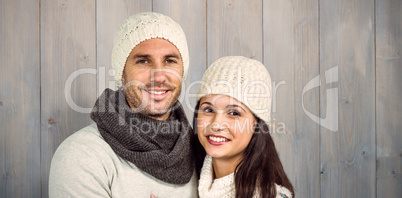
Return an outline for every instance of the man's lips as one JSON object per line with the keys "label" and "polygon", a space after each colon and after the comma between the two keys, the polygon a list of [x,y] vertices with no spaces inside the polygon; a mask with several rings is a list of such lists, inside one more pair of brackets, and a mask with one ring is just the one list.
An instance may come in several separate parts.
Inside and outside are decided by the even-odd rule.
{"label": "man's lips", "polygon": [[159,91],[153,90],[144,90],[147,92],[152,94],[161,95],[167,92],[169,90],[163,90]]}
{"label": "man's lips", "polygon": [[151,98],[154,100],[162,100],[164,99],[169,95],[170,91],[171,90],[165,89],[149,89],[151,90],[144,89],[144,90],[149,96]]}

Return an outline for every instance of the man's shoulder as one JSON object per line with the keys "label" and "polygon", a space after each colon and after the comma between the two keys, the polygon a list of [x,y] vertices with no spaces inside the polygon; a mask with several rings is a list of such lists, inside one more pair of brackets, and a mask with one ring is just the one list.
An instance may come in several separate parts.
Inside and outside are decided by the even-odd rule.
{"label": "man's shoulder", "polygon": [[100,141],[104,141],[97,128],[97,125],[94,123],[91,124],[75,132],[64,140],[61,145],[66,144],[77,144],[81,142],[85,142],[88,143],[88,141],[93,142]]}
{"label": "man's shoulder", "polygon": [[97,141],[103,140],[102,136],[101,136],[96,124],[94,123],[91,124],[79,130],[68,137],[65,141],[66,142],[72,141],[91,140],[99,140]]}
{"label": "man's shoulder", "polygon": [[100,134],[95,123],[92,124],[74,133],[64,140],[59,146],[55,154],[68,155],[80,154],[83,155],[97,155],[103,153],[107,153],[111,151],[110,147],[103,138]]}

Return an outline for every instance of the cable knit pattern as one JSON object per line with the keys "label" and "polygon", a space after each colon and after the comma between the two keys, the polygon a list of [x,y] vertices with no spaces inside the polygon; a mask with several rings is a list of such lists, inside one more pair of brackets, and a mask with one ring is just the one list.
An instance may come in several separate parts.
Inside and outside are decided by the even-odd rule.
{"label": "cable knit pattern", "polygon": [[271,104],[272,94],[272,85],[270,76],[267,70],[261,62],[241,56],[226,56],[228,57],[223,57],[215,61],[208,69],[203,76],[202,81],[197,94],[196,100],[197,102],[204,96],[212,94],[220,94],[232,97],[246,105],[254,114],[266,122],[270,121]]}
{"label": "cable knit pattern", "polygon": [[[224,177],[216,179],[213,179],[212,157],[208,155],[205,158],[203,166],[201,172],[198,189],[199,194],[200,198],[230,198],[235,197],[235,195],[234,172]],[[276,184],[277,198],[291,198],[292,196],[290,191],[284,187]],[[254,193],[254,198],[258,198],[259,197],[257,193]]]}

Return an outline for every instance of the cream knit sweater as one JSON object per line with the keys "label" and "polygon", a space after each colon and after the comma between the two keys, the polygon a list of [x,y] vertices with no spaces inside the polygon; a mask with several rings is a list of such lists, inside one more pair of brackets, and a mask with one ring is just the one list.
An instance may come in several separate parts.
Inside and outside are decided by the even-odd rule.
{"label": "cream knit sweater", "polygon": [[191,179],[187,184],[179,185],[171,184],[161,181],[150,175],[142,171],[134,164],[121,158],[115,153],[107,142],[103,139],[98,130],[96,124],[91,124],[67,138],[58,148],[52,160],[49,181],[49,197],[81,197],[92,198],[97,197],[108,198],[112,197],[116,198],[149,197],[153,194],[160,198],[175,197],[197,197],[197,180],[195,172]]}
{"label": "cream knit sweater", "polygon": [[[212,157],[208,155],[205,158],[203,166],[201,172],[198,189],[199,194],[200,198],[230,198],[235,197],[234,172],[224,177],[217,179],[213,179]],[[284,187],[276,184],[277,198],[284,198],[286,197],[291,198],[292,196],[290,191]],[[255,194],[253,197],[258,198],[259,196]]]}

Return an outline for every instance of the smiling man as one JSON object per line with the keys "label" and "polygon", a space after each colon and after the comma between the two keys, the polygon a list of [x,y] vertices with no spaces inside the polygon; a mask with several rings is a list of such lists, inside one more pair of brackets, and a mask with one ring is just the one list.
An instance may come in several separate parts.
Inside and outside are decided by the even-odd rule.
{"label": "smiling man", "polygon": [[169,116],[170,107],[176,102],[180,94],[181,88],[181,81],[183,73],[183,66],[180,53],[175,46],[165,39],[156,38],[154,39],[147,40],[137,45],[132,51],[128,57],[122,78],[124,84],[124,89],[128,103],[131,108],[143,114],[158,120],[166,120]]}
{"label": "smiling man", "polygon": [[115,78],[118,91],[106,89],[98,99],[91,113],[91,118],[95,123],[73,134],[60,145],[52,159],[49,182],[49,197],[148,197],[152,194],[161,197],[197,197],[197,180],[194,169],[194,161],[190,144],[193,133],[178,99],[181,91],[182,78],[186,76],[189,65],[188,49],[185,35],[181,27],[169,17],[156,13],[141,13],[128,18],[118,29],[114,38],[114,47],[112,53],[112,66],[115,72]]}

